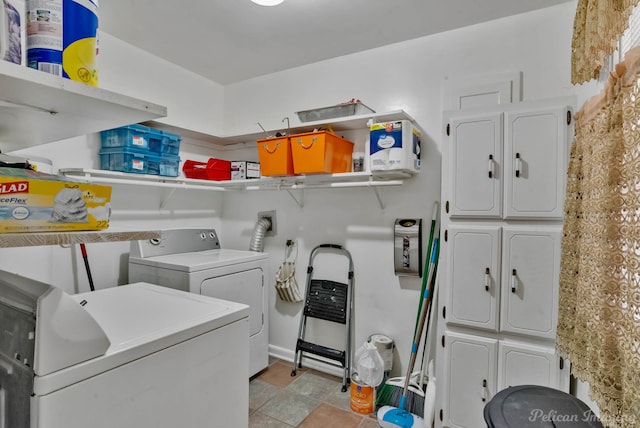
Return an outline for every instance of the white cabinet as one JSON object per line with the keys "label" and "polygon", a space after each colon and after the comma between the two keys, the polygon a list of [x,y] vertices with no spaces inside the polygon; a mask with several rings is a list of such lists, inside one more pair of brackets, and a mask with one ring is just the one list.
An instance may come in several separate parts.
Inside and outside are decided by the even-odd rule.
{"label": "white cabinet", "polygon": [[498,316],[500,289],[500,279],[501,231],[499,227],[465,227],[451,226],[445,230],[446,238],[447,261],[446,267],[448,303],[445,307],[445,317],[448,323],[461,325],[496,331],[498,327]]}
{"label": "white cabinet", "polygon": [[510,386],[527,384],[548,386],[560,389],[567,389],[568,367],[556,354],[553,347],[510,340],[501,340],[456,332],[447,332],[442,339],[445,345],[445,362],[447,375],[442,394],[445,404],[442,409],[443,426],[454,428],[486,428],[482,415],[484,407],[491,397],[501,390]]}
{"label": "white cabinet", "polygon": [[500,327],[501,331],[554,339],[556,334],[561,230],[559,226],[552,228],[503,228],[503,261],[501,294]]}
{"label": "white cabinet", "polygon": [[448,293],[449,304],[444,308],[447,323],[495,331],[501,331],[547,338],[555,337],[561,231],[559,227],[460,226],[452,225],[446,229]]}
{"label": "white cabinet", "polygon": [[556,354],[553,346],[530,345],[526,343],[506,340],[498,342],[498,373],[497,377],[498,391],[514,385],[539,385],[552,387],[563,390],[568,390],[569,366]]}
{"label": "white cabinet", "polygon": [[448,126],[448,131],[451,137],[448,142],[450,157],[450,164],[442,166],[448,169],[451,189],[449,198],[445,203],[445,209],[449,212],[451,217],[480,216],[490,218],[499,218],[502,213],[502,187],[501,172],[499,168],[502,163],[502,130],[502,113],[492,113],[484,115],[460,116],[452,117]]}
{"label": "white cabinet", "polygon": [[493,339],[450,332],[444,335],[446,376],[442,393],[444,404],[439,416],[444,420],[444,426],[454,428],[486,428],[482,420],[482,414],[484,406],[491,396],[496,393],[496,366],[498,346],[497,340]]}
{"label": "white cabinet", "polygon": [[484,428],[483,409],[487,402],[499,391],[509,386],[524,384],[544,385],[567,391],[569,384],[569,367],[555,353],[560,255],[566,165],[571,131],[570,121],[572,108],[565,101],[551,100],[488,107],[482,110],[447,113],[443,146],[442,211],[441,228],[443,232],[440,264],[441,268],[438,328],[440,345],[436,355],[436,377],[440,391],[436,419],[436,427]]}
{"label": "white cabinet", "polygon": [[457,113],[450,115],[448,126],[450,156],[445,167],[449,172],[449,198],[445,202],[445,207],[451,218],[476,217],[514,219],[559,219],[563,216],[564,193],[563,179],[567,160],[568,119],[571,115],[571,109],[565,105],[542,105],[532,108],[521,103],[508,112]]}

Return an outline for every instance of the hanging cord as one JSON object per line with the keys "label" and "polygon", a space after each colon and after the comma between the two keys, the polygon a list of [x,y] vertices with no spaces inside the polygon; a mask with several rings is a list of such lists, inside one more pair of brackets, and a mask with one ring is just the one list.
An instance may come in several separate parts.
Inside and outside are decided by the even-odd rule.
{"label": "hanging cord", "polygon": [[278,296],[280,299],[286,302],[299,302],[303,300],[302,296],[299,289],[295,275],[295,263],[298,253],[297,243],[291,240],[287,240],[284,253],[285,254],[283,263],[279,268],[276,274],[276,288]]}
{"label": "hanging cord", "polygon": [[79,243],[80,247],[88,279],[90,288],[90,291],[95,291],[95,289],[93,281],[89,264],[88,257],[85,244],[83,243]]}

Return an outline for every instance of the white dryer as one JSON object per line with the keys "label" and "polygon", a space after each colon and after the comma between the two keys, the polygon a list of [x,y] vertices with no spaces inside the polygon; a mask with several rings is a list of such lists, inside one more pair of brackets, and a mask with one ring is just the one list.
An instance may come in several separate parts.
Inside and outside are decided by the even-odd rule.
{"label": "white dryer", "polygon": [[59,288],[7,272],[0,272],[0,428],[133,428],[150,427],[159,428],[246,427],[248,423],[248,306],[143,283],[133,284],[69,296]]}
{"label": "white dryer", "polygon": [[220,242],[214,229],[197,229],[173,229],[163,230],[159,239],[135,241],[131,243],[131,250],[129,260],[129,282],[147,282],[203,295],[245,304],[249,306],[250,349],[249,354],[249,377],[268,367],[268,293],[265,283],[268,277],[269,257],[267,253],[220,248]]}

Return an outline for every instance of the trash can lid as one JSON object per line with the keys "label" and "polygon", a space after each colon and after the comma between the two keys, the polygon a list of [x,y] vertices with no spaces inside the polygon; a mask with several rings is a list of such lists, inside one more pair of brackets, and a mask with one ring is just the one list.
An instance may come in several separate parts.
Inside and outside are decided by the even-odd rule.
{"label": "trash can lid", "polygon": [[489,428],[604,428],[599,419],[590,409],[587,405],[576,397],[562,391],[546,387],[533,385],[521,385],[507,388],[496,394],[487,404],[484,409],[484,418]]}

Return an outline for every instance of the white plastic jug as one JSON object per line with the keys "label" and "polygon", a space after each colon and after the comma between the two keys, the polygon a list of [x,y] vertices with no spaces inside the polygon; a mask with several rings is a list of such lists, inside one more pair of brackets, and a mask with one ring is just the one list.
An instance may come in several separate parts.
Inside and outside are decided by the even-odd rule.
{"label": "white plastic jug", "polygon": [[367,385],[375,387],[381,384],[384,376],[384,371],[385,365],[383,360],[375,345],[370,342],[366,342],[355,352],[355,369],[361,382]]}

